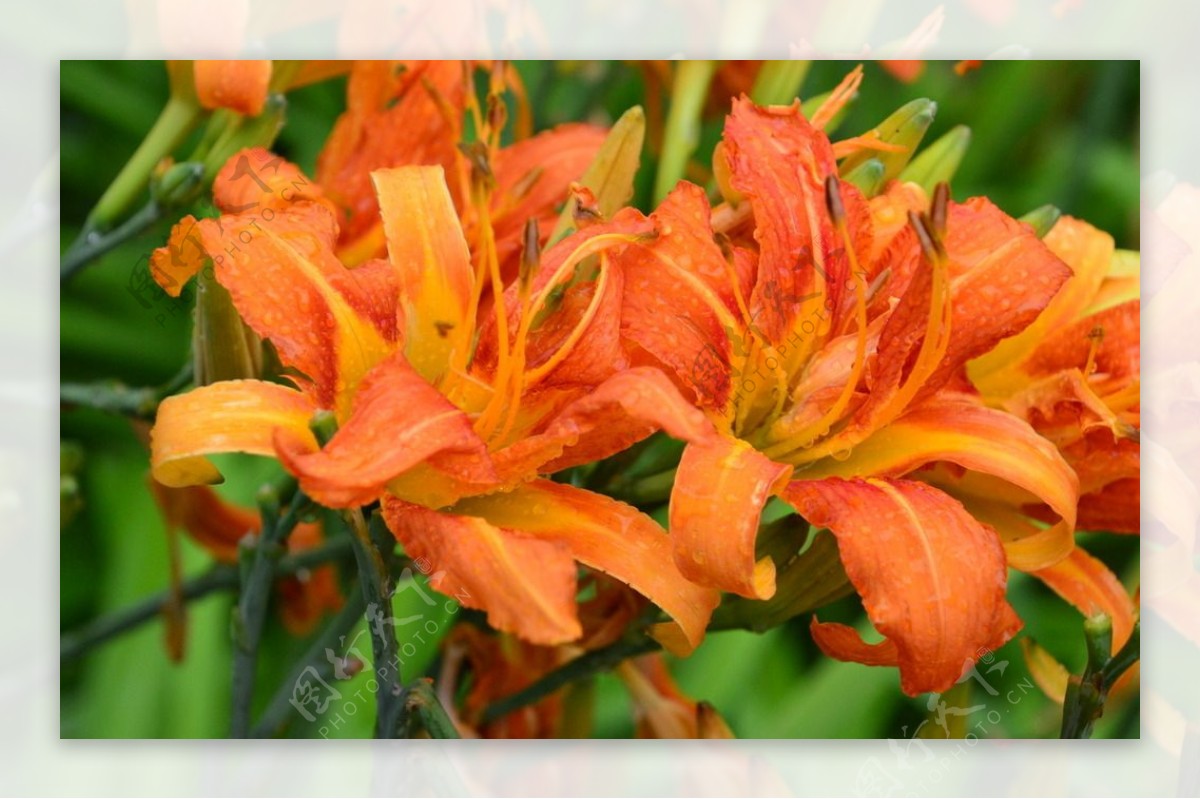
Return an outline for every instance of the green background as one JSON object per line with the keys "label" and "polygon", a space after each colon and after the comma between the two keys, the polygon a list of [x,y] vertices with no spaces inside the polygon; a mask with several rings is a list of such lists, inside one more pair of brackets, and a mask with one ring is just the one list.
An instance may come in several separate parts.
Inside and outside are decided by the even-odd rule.
{"label": "green background", "polygon": [[[863,87],[834,139],[866,131],[910,98],[931,97],[940,108],[927,142],[959,123],[973,130],[972,146],[953,184],[956,199],[985,193],[1014,216],[1049,202],[1113,233],[1119,246],[1138,249],[1139,72],[1137,62],[990,62],[962,78],[954,74],[950,63],[930,62],[919,80],[906,86],[868,62]],[[930,715],[925,696],[911,700],[900,693],[896,671],[834,662],[817,653],[807,632],[807,615],[765,635],[731,632],[714,635],[689,659],[671,665],[685,692],[714,704],[741,737],[908,737]],[[229,728],[231,596],[221,593],[190,605],[186,659],[179,665],[166,659],[160,622],[146,625],[61,667],[61,733],[63,737],[223,737]],[[147,454],[127,421],[95,411],[63,407],[60,434],[85,452],[78,478],[83,507],[61,531],[61,629],[67,633],[167,586],[166,533],[146,487]],[[134,386],[162,384],[176,373],[189,352],[190,313],[179,303],[147,292],[141,301],[133,293],[153,248],[166,242],[167,221],[100,258],[61,290],[60,365],[64,383],[115,378]],[[61,77],[61,239],[66,248],[91,207],[149,129],[168,94],[161,62],[62,62]],[[622,62],[531,62],[518,64],[532,99],[537,129],[577,118],[604,123],[645,97],[640,69]],[[982,737],[1055,737],[1060,709],[1029,685],[1018,645],[1011,643],[994,654],[996,670],[985,676],[999,694],[994,697],[978,685],[948,705],[976,709],[965,720]],[[1084,659],[1080,616],[1046,589],[1023,575],[1013,575],[1009,597],[1034,637],[1075,672]],[[310,173],[322,143],[344,105],[344,78],[289,93],[287,122],[275,149]],[[269,623],[262,649],[257,697],[265,702],[306,644]],[[621,736],[632,732],[628,701],[615,678],[602,677],[598,685],[596,735]],[[1080,540],[1132,587],[1137,585],[1137,538],[1086,534]],[[261,482],[277,472],[271,463],[253,458],[226,458],[224,495],[248,505]],[[1137,737],[1138,704],[1135,696],[1102,718],[1096,736]],[[853,63],[817,62],[806,77],[802,97],[832,89]],[[373,707],[368,699],[335,730],[324,724],[328,736],[369,736]],[[861,610],[852,598],[822,612],[822,619],[862,622]],[[639,176],[636,202],[646,209],[655,168],[649,152]],[[697,159],[704,161],[720,133],[720,114],[706,120]],[[208,556],[185,541],[185,569],[191,575],[205,570]],[[410,677],[434,662],[436,647],[424,644],[407,666]],[[421,612],[415,593],[402,592],[397,616]],[[296,724],[289,735],[321,735],[321,725]],[[342,694],[351,695],[366,680],[364,675]]]}

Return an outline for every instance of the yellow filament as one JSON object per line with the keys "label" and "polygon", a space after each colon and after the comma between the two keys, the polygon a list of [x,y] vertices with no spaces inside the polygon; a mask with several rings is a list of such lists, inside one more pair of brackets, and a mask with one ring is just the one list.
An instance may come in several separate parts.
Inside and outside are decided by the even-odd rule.
{"label": "yellow filament", "polygon": [[888,401],[875,411],[870,424],[854,431],[828,438],[820,444],[802,452],[794,462],[811,462],[849,448],[860,442],[871,433],[894,420],[907,406],[930,377],[944,356],[950,342],[952,310],[948,273],[948,262],[940,251],[933,255],[930,264],[933,271],[930,306],[925,334],[916,361],[908,379]]}

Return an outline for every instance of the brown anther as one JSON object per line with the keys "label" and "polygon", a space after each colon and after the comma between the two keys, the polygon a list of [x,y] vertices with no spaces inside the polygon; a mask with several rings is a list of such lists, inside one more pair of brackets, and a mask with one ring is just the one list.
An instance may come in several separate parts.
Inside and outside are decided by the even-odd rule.
{"label": "brown anther", "polygon": [[825,185],[825,198],[826,206],[832,220],[835,225],[841,225],[845,223],[846,215],[840,192],[839,180],[835,175],[831,175],[826,178]]}
{"label": "brown anther", "polygon": [[519,277],[522,285],[526,286],[530,284],[540,265],[540,233],[537,218],[529,218],[525,224],[523,240],[523,246],[519,270]]}
{"label": "brown anther", "polygon": [[949,185],[944,181],[938,183],[935,188],[930,211],[930,217],[933,232],[939,241],[944,239],[946,234],[948,205],[950,194]]}

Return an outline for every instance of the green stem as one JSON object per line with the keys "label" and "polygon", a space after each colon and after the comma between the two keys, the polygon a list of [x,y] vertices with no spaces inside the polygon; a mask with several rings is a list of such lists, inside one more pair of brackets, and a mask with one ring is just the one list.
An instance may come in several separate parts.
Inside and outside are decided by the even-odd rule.
{"label": "green stem", "polygon": [[716,62],[709,60],[681,61],[677,67],[671,95],[671,103],[664,130],[664,139],[654,187],[654,200],[656,204],[662,200],[685,174],[688,161],[698,144],[700,132],[700,117],[716,67]]}
{"label": "green stem", "polygon": [[[173,600],[173,591],[165,590],[148,597],[127,608],[96,620],[81,630],[64,635],[60,644],[60,663],[79,658],[98,646],[159,617],[163,611]],[[275,571],[275,577],[287,576],[330,562],[344,559],[351,553],[349,540],[339,539],[322,546],[280,559]],[[226,565],[218,565],[210,570],[183,583],[179,592],[185,602],[197,600],[216,592],[235,589],[240,584],[237,568]]]}
{"label": "green stem", "polygon": [[93,232],[81,235],[62,257],[60,268],[60,282],[64,282],[73,276],[91,261],[141,233],[161,219],[164,214],[162,207],[152,198],[145,206],[114,230],[105,233]]}
{"label": "green stem", "polygon": [[312,501],[299,490],[295,490],[287,511],[281,517],[278,513],[281,489],[270,485],[261,492],[259,501],[263,522],[262,533],[243,547],[241,590],[234,616],[234,649],[231,736],[235,738],[249,737],[258,649],[273,585],[276,561],[283,552],[287,537],[299,522],[301,515],[312,507]]}
{"label": "green stem", "polygon": [[399,648],[392,618],[391,589],[387,564],[372,539],[371,533],[359,508],[345,513],[345,520],[351,531],[355,557],[364,600],[367,607],[368,627],[371,636],[373,653],[373,666],[378,686],[376,693],[376,719],[375,738],[394,738],[404,718],[404,687],[401,681]]}
{"label": "green stem", "polygon": [[412,728],[416,721],[433,739],[459,739],[461,735],[433,689],[432,679],[422,677],[406,690],[404,706]]}
{"label": "green stem", "polygon": [[[295,695],[295,689],[310,668],[314,670],[318,678],[328,683],[334,679],[334,667],[326,655],[326,649],[336,650],[348,634],[363,617],[366,603],[361,592],[351,592],[339,614],[329,622],[324,631],[316,638],[273,696],[251,732],[252,737],[265,738],[277,735],[295,712],[295,707],[291,701]],[[349,539],[341,539],[348,549],[350,545]]]}
{"label": "green stem", "polygon": [[1139,660],[1140,652],[1140,620],[1136,620],[1129,640],[1115,656],[1111,656],[1112,632],[1111,620],[1105,613],[1085,620],[1084,627],[1088,658],[1082,677],[1071,677],[1064,702],[1063,717],[1060,737],[1065,740],[1091,737],[1094,724],[1103,714],[1109,690],[1121,675]]}
{"label": "green stem", "polygon": [[115,224],[116,220],[125,215],[140,195],[145,191],[154,168],[181,145],[206,113],[194,100],[171,97],[167,102],[160,115],[135,152],[103,194],[86,220],[80,239],[88,239],[94,234],[107,232]]}
{"label": "green stem", "polygon": [[160,402],[189,384],[193,379],[193,366],[189,361],[175,376],[161,386],[132,388],[114,380],[86,384],[64,383],[60,385],[60,400],[61,404],[74,405],[144,419],[152,419]]}

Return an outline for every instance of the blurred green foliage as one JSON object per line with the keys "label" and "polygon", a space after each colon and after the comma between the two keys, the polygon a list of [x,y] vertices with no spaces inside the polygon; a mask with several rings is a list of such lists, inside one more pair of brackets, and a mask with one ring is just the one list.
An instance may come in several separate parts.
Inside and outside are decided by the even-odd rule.
{"label": "blurred green foliage", "polygon": [[[1137,62],[990,62],[960,78],[948,62],[929,62],[919,80],[903,85],[869,62],[862,88],[837,133],[847,136],[867,130],[914,97],[932,97],[940,106],[926,144],[959,123],[972,128],[972,144],[952,186],[957,199],[984,193],[1014,216],[1050,202],[1113,233],[1119,246],[1138,249],[1139,75]],[[936,731],[936,705],[901,695],[896,670],[837,663],[815,650],[804,616],[763,635],[735,632],[713,635],[690,659],[670,662],[684,691],[714,704],[742,737],[904,737]],[[167,535],[147,488],[147,451],[128,421],[87,410],[63,409],[60,436],[71,445],[71,518],[61,530],[61,628],[65,633],[161,589],[167,584]],[[231,595],[217,593],[189,606],[186,659],[177,665],[167,659],[162,622],[148,624],[61,668],[62,737],[223,737],[229,729]],[[190,309],[145,285],[148,255],[168,235],[169,219],[105,255],[62,289],[60,365],[63,382],[116,378],[135,386],[162,384],[176,373],[189,352]],[[168,93],[161,62],[63,62],[61,74],[61,240],[64,247],[72,241],[87,213],[152,124]],[[526,62],[518,65],[533,103],[536,130],[574,119],[608,123],[631,105],[646,102],[641,69],[626,62]],[[982,737],[1055,737],[1060,709],[1030,685],[1019,647],[1013,641],[979,668],[995,695],[973,680],[965,706],[975,708],[966,724]],[[1076,673],[1085,658],[1080,615],[1035,581],[1015,574],[1009,596],[1031,635]],[[344,105],[344,78],[290,93],[288,120],[275,149],[311,173],[322,143]],[[308,642],[292,640],[273,622],[262,645],[257,705],[264,705]],[[597,680],[596,735],[621,736],[632,733],[628,699],[615,677]],[[1084,544],[1132,587],[1138,583],[1137,538],[1089,534]],[[278,468],[260,458],[223,459],[226,497],[249,504],[256,488]],[[289,735],[369,736],[373,709],[369,698],[338,724],[296,724]],[[1136,696],[1101,719],[1097,737],[1135,737],[1139,734]],[[833,88],[853,63],[819,61],[809,71],[801,93],[805,99]],[[408,678],[436,665],[436,640],[454,620],[446,616],[405,665]],[[863,625],[862,610],[852,597],[822,611],[821,618]],[[654,177],[653,142],[649,142],[634,201],[645,209]],[[722,114],[711,114],[704,123],[697,160],[705,162],[719,137]],[[185,540],[182,563],[189,576],[205,570],[209,557]],[[419,611],[417,593],[398,593],[397,618]],[[342,694],[352,697],[367,680],[364,672]]]}

